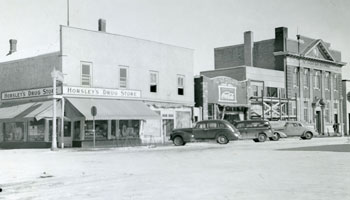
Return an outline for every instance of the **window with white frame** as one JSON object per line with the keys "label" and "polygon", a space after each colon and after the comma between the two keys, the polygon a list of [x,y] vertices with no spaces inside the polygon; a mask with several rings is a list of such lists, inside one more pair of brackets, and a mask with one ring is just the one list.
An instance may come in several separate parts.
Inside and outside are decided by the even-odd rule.
{"label": "window with white frame", "polygon": [[338,76],[336,75],[334,75],[333,82],[334,82],[333,87],[336,92],[338,89]]}
{"label": "window with white frame", "polygon": [[150,92],[156,93],[157,92],[158,80],[158,72],[154,71],[150,71]]}
{"label": "window with white frame", "polygon": [[122,88],[127,88],[128,86],[128,67],[126,66],[119,66],[119,87]]}
{"label": "window with white frame", "polygon": [[315,84],[315,89],[320,89],[321,87],[321,76],[320,71],[316,71],[315,74],[315,82],[314,86]]}
{"label": "window with white frame", "polygon": [[81,85],[84,86],[90,87],[92,82],[92,63],[86,62],[81,62]]}
{"label": "window with white frame", "polygon": [[294,87],[298,87],[299,85],[299,70],[296,66],[294,69],[293,78],[293,83]]}
{"label": "window with white frame", "polygon": [[184,88],[185,90],[184,83],[184,78],[186,78],[182,75],[178,75],[177,78],[178,94],[179,95],[184,95]]}
{"label": "window with white frame", "polygon": [[309,71],[308,69],[304,69],[304,86],[305,88],[309,88],[310,85],[309,76],[310,78]]}
{"label": "window with white frame", "polygon": [[308,107],[308,101],[304,101],[304,119],[307,123],[309,119],[308,118],[308,110],[309,112]]}
{"label": "window with white frame", "polygon": [[326,74],[325,72],[325,90],[330,90],[330,75],[328,71]]}

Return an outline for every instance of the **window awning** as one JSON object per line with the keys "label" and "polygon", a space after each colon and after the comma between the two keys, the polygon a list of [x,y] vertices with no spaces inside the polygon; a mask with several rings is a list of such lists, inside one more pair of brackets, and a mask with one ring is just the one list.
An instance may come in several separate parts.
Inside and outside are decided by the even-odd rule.
{"label": "window awning", "polygon": [[153,111],[149,108],[141,101],[129,100],[102,99],[93,99],[71,98],[66,98],[81,114],[85,116],[86,120],[92,120],[93,118],[91,111],[91,107],[94,106],[97,108],[97,114],[95,117],[96,120],[101,120],[122,119],[132,119],[136,120],[147,119],[160,119],[160,116]]}
{"label": "window awning", "polygon": [[[0,108],[0,119],[9,119],[18,120],[30,118],[35,118],[39,120],[43,118],[52,118],[52,101],[50,100],[51,101],[33,102],[4,107]],[[57,117],[61,117],[61,105],[58,101],[57,104]]]}
{"label": "window awning", "polygon": [[12,119],[14,118],[29,108],[35,104],[35,103],[30,102],[32,103],[27,103],[15,105],[5,107],[5,106],[0,108],[0,119]]}

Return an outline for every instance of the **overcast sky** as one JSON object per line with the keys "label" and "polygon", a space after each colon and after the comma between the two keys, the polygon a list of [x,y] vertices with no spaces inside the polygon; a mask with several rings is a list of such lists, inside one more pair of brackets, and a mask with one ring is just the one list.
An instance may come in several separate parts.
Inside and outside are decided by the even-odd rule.
{"label": "overcast sky", "polygon": [[[288,28],[290,38],[296,38],[297,30],[299,34],[326,41],[331,43],[331,48],[342,52],[342,58],[344,62],[350,62],[350,0],[345,0],[70,0],[70,25],[76,27],[87,29],[97,30],[97,22],[100,17],[107,20],[107,32],[156,41],[190,48],[195,50],[194,61],[194,71],[196,75],[201,71],[214,69],[213,49],[217,47],[243,43],[243,32],[250,30],[254,32],[254,41],[274,38],[274,28],[283,26]],[[67,14],[66,10],[67,0],[0,0],[0,57],[5,56],[9,49],[9,38],[18,39],[18,51],[52,50],[59,41],[59,24],[67,25]],[[350,79],[350,73],[344,77]]]}

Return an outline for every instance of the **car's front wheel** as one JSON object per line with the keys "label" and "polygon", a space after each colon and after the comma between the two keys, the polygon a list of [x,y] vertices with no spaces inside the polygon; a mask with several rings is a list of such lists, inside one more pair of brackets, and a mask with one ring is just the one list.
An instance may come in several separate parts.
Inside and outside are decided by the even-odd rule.
{"label": "car's front wheel", "polygon": [[227,144],[229,141],[226,136],[222,135],[219,135],[217,138],[217,142],[220,144]]}
{"label": "car's front wheel", "polygon": [[274,141],[278,141],[280,138],[280,134],[276,132],[275,132],[273,137],[270,137],[270,140]]}
{"label": "car's front wheel", "polygon": [[174,145],[177,146],[181,146],[185,145],[185,143],[182,137],[180,136],[176,136],[173,140]]}
{"label": "car's front wheel", "polygon": [[304,136],[306,140],[307,139],[312,139],[313,135],[311,132],[306,132]]}

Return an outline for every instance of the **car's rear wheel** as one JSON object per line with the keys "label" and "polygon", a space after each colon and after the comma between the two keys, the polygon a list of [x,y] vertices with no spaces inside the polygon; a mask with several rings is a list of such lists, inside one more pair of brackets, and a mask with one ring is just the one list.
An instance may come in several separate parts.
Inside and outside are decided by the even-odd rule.
{"label": "car's rear wheel", "polygon": [[280,134],[276,132],[275,132],[273,137],[271,137],[269,138],[273,141],[278,141],[280,138]]}
{"label": "car's rear wheel", "polygon": [[261,132],[258,136],[257,140],[259,141],[257,142],[265,142],[267,138],[266,134],[262,133]]}
{"label": "car's rear wheel", "polygon": [[311,132],[306,132],[304,137],[306,138],[304,139],[312,139],[313,135]]}
{"label": "car's rear wheel", "polygon": [[174,145],[177,146],[181,146],[185,145],[185,143],[182,137],[180,136],[176,136],[173,140]]}
{"label": "car's rear wheel", "polygon": [[226,136],[222,135],[219,135],[217,138],[217,142],[220,144],[227,144],[229,141]]}

